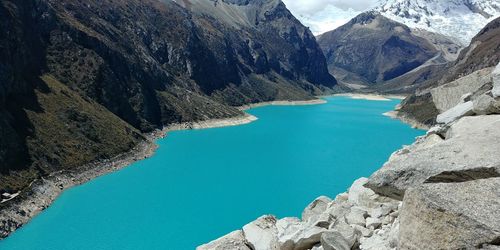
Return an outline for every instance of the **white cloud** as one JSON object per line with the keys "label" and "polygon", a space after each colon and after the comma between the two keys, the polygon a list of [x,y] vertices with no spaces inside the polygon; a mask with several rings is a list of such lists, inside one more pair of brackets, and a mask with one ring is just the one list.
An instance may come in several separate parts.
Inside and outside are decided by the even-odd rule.
{"label": "white cloud", "polygon": [[294,15],[305,25],[309,27],[314,34],[318,35],[336,28],[348,22],[352,18],[364,11],[371,9],[376,5],[379,0],[283,0],[283,1]]}

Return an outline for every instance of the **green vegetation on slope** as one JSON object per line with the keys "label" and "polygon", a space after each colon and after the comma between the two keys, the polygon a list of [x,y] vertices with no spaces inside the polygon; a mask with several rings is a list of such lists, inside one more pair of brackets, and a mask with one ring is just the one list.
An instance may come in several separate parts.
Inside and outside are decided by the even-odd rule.
{"label": "green vegetation on slope", "polygon": [[59,170],[70,169],[94,161],[110,158],[116,155],[130,150],[140,142],[143,138],[140,132],[100,105],[91,100],[83,98],[48,74],[40,78],[45,86],[35,91],[39,109],[24,110],[32,125],[30,135],[26,138],[27,146],[33,167],[14,175],[14,178],[0,177],[0,190],[18,190],[29,182],[31,178]]}

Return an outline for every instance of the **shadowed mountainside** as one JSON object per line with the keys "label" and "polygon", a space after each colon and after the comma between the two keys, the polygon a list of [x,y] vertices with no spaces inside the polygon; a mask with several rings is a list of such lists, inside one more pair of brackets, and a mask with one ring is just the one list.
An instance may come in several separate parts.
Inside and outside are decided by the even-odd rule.
{"label": "shadowed mountainside", "polygon": [[390,80],[402,75],[416,68],[437,55],[438,53],[437,49],[425,39],[415,36],[409,28],[402,24],[393,21],[384,17],[376,12],[367,12],[359,15],[346,24],[332,31],[325,33],[318,38],[318,42],[325,54],[329,65],[330,71],[336,73],[346,72],[346,77],[342,78],[346,82],[358,82],[365,85],[372,85]]}
{"label": "shadowed mountainside", "polygon": [[[142,134],[173,123],[239,116],[243,113],[232,106],[271,100],[306,100],[335,86],[337,80],[328,73],[325,59],[311,32],[296,20],[281,1],[267,0],[251,1],[205,1],[185,0],[180,4],[170,1],[148,0],[61,1],[47,0],[10,1],[2,0],[0,4],[0,139],[0,191],[16,192],[24,187],[33,179],[59,170],[70,169],[83,164],[108,158],[131,149],[144,139]],[[211,8],[199,8],[205,4]]]}

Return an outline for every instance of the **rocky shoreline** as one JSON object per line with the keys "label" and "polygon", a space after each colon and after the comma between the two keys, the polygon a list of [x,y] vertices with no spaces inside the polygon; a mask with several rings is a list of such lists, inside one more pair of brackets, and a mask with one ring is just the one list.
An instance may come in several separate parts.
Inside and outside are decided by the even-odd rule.
{"label": "rocky shoreline", "polygon": [[[425,136],[418,137],[414,143],[395,152],[382,167],[368,178],[357,179],[346,193],[339,194],[334,200],[324,196],[316,199],[304,209],[301,218],[277,218],[271,215],[266,215],[225,236],[197,248],[199,250],[229,249],[252,250],[289,250],[302,249],[325,250],[374,249],[500,249],[500,155],[497,151],[500,147],[500,74],[500,63],[486,84],[469,94],[463,90],[468,88],[454,88],[454,96],[462,96],[436,117],[437,125],[429,129]],[[401,119],[397,112],[390,112],[385,115]],[[416,126],[416,122],[409,120]]]}
{"label": "rocky shoreline", "polygon": [[392,237],[394,231],[398,230],[399,224],[398,215],[401,205],[400,201],[378,195],[364,186],[369,179],[362,178],[354,182],[348,192],[340,194],[333,200],[324,196],[317,198],[305,208],[300,219],[291,217],[279,219],[271,215],[265,215],[246,225],[240,230],[235,231],[219,239],[197,248],[198,250],[217,249],[262,250],[281,249],[285,250],[302,249],[329,249],[356,249],[361,246],[365,249],[379,249],[381,241],[389,247],[398,243]]}
{"label": "rocky shoreline", "polygon": [[425,130],[429,130],[430,128],[431,127],[414,119],[408,117],[402,114],[397,109],[392,111],[390,111],[382,114],[385,116],[390,117],[390,118],[399,120],[405,123],[410,125],[413,128]]}
{"label": "rocky shoreline", "polygon": [[[34,181],[24,190],[19,194],[0,204],[0,240],[7,237],[16,230],[26,224],[34,217],[51,205],[59,195],[67,189],[83,184],[93,179],[119,170],[130,165],[135,162],[152,156],[155,152],[157,148],[155,140],[165,137],[169,131],[213,128],[242,125],[256,121],[258,118],[249,114],[245,113],[241,116],[223,119],[211,119],[203,121],[172,124],[166,127],[162,130],[155,131],[146,136],[145,140],[130,151],[119,155],[113,158],[85,165],[71,171],[65,171],[57,172],[43,178]],[[271,105],[307,105],[322,104],[326,101],[319,99],[304,101],[277,101],[260,103],[239,107],[241,111],[256,107]]]}

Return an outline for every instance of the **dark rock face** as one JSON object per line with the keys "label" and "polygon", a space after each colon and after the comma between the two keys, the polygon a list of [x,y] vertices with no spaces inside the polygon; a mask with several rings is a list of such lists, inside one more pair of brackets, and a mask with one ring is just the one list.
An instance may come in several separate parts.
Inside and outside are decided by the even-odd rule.
{"label": "dark rock face", "polygon": [[[230,106],[281,99],[311,99],[313,95],[334,86],[337,80],[328,73],[325,59],[311,32],[297,21],[280,1],[269,0],[253,1],[216,1],[186,0],[182,1],[138,0],[105,1],[89,0],[32,0],[22,1],[0,0],[0,139],[0,190],[17,190],[36,176],[47,174],[57,169],[69,168],[96,160],[107,158],[130,149],[140,141],[143,133],[173,123],[236,116],[242,113]],[[114,131],[104,134],[102,128],[107,126]],[[220,15],[229,7],[233,14]],[[67,143],[69,138],[79,138],[72,144]],[[81,141],[89,142],[86,147]],[[58,102],[65,107],[57,107]]]}
{"label": "dark rock face", "polygon": [[346,24],[333,31],[327,32],[319,37],[318,42],[325,53],[330,70],[334,72],[338,70],[346,71],[364,80],[365,84],[374,84],[388,81],[404,74],[418,67],[431,58],[435,56],[438,52],[427,40],[413,35],[411,30],[406,26],[384,17],[376,12],[367,12],[359,15]]}

